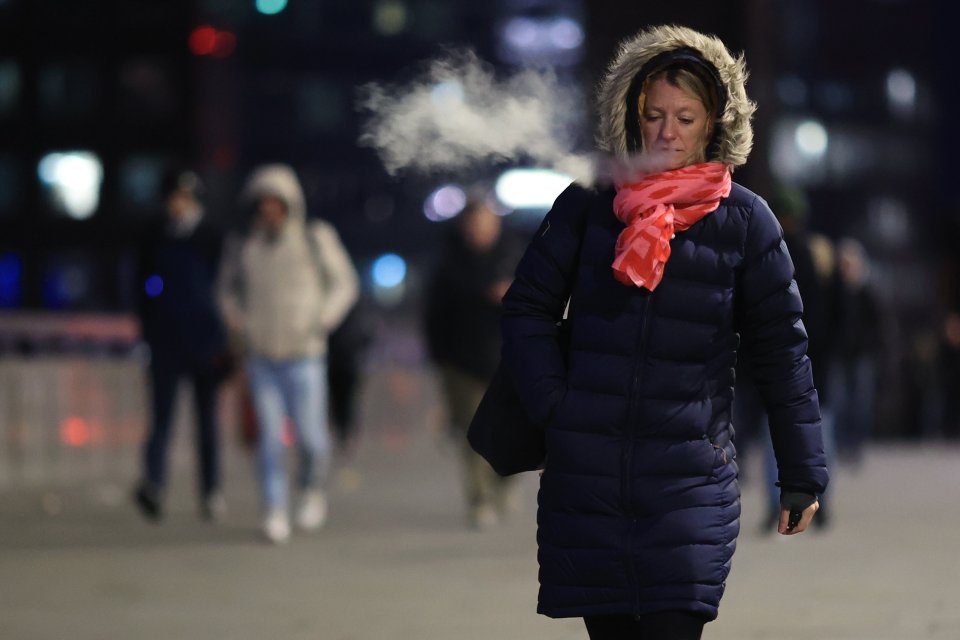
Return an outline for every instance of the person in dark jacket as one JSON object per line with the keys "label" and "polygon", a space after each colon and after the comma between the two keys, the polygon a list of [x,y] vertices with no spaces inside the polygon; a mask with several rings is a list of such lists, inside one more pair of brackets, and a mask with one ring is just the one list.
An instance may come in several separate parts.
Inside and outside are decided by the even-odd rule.
{"label": "person in dark jacket", "polygon": [[[751,116],[756,106],[745,96],[745,61],[733,58],[720,40],[681,26],[646,29],[622,45],[599,89],[600,146],[624,165],[610,186],[570,186],[557,198],[517,267],[515,279],[503,301],[503,363],[530,419],[544,427],[547,455],[541,479],[538,516],[539,612],[552,617],[584,617],[590,638],[700,639],[704,624],[717,616],[739,532],[740,501],[731,419],[736,359],[748,360],[769,419],[781,490],[780,534],[802,533],[810,524],[828,480],[800,298],[780,226],[764,200],[731,180],[731,171],[745,162],[752,143]],[[568,305],[566,349],[560,348],[558,323]]]}
{"label": "person in dark jacket", "polygon": [[883,343],[883,329],[886,323],[871,280],[869,259],[863,245],[851,238],[842,238],[837,245],[837,277],[835,281],[832,322],[834,335],[833,362],[831,367],[830,392],[836,406],[837,429],[836,434],[836,453],[839,461],[857,466],[862,462],[863,450],[873,432],[877,383],[877,362]]}
{"label": "person in dark jacket", "polygon": [[328,376],[329,409],[332,429],[340,452],[348,456],[356,446],[359,435],[357,431],[357,402],[364,375],[366,355],[375,337],[374,319],[371,310],[363,298],[359,298],[338,327],[329,335]]}
{"label": "person in dark jacket", "polygon": [[462,454],[464,485],[470,526],[483,529],[496,524],[510,507],[515,495],[512,479],[499,477],[480,456],[471,449],[466,437],[467,427],[497,366],[500,347],[500,301],[510,282],[510,277],[516,264],[516,255],[504,237],[501,219],[482,198],[472,198],[454,221],[444,252],[435,268],[428,293],[425,326],[428,351],[439,370],[451,426],[450,432]]}
{"label": "person in dark jacket", "polygon": [[146,517],[155,520],[163,516],[164,494],[168,479],[167,466],[168,450],[179,381],[186,377],[192,384],[195,415],[201,513],[207,519],[219,519],[226,509],[222,494],[216,403],[217,390],[229,367],[226,335],[216,304],[214,285],[221,246],[221,236],[205,215],[201,202],[202,184],[193,171],[174,170],[165,177],[162,188],[165,198],[165,210],[148,228],[140,248],[138,275],[138,311],[143,337],[150,350],[149,380],[152,398],[150,430],[144,447],[144,474],[135,492],[135,503]]}

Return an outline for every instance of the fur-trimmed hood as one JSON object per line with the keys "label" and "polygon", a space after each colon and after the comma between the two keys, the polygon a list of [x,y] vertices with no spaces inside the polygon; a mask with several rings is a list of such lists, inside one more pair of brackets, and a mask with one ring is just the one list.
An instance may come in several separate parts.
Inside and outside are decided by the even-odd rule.
{"label": "fur-trimmed hood", "polygon": [[745,87],[747,72],[743,57],[734,58],[718,38],[700,33],[689,28],[671,25],[648,28],[622,43],[618,54],[610,65],[598,91],[598,106],[600,117],[598,144],[603,150],[622,158],[635,151],[629,141],[627,118],[636,118],[636,105],[631,105],[628,97],[637,75],[643,70],[645,75],[651,71],[643,69],[646,64],[659,55],[680,49],[692,49],[706,62],[713,66],[726,94],[724,98],[725,105],[719,118],[713,144],[707,160],[719,162],[733,168],[744,164],[752,147],[753,137],[751,118],[757,106],[747,96]]}

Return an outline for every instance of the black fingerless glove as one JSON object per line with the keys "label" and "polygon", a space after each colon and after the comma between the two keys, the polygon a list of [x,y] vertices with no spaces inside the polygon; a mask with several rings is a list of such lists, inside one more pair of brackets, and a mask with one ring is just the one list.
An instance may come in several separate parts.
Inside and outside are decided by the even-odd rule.
{"label": "black fingerless glove", "polygon": [[780,504],[783,509],[792,510],[803,511],[818,500],[815,494],[799,491],[793,491],[782,489],[780,497]]}

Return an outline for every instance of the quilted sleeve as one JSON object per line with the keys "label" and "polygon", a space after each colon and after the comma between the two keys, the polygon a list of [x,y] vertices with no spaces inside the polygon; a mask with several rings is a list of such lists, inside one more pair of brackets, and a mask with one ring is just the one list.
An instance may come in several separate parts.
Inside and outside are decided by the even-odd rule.
{"label": "quilted sleeve", "polygon": [[517,266],[514,280],[503,300],[502,332],[503,336],[502,359],[521,401],[531,420],[540,425],[547,424],[566,392],[566,369],[559,337],[559,325],[571,291],[590,193],[576,185],[571,185],[559,196],[541,224]]}
{"label": "quilted sleeve", "polygon": [[825,490],[828,479],[821,429],[821,418],[818,397],[813,381],[811,364],[807,354],[807,334],[802,322],[803,305],[794,277],[794,268],[778,222],[766,204],[758,197],[753,203],[749,219],[738,291],[739,326],[742,340],[741,352],[751,370],[767,410],[772,439],[779,469],[779,485],[785,489],[819,494]]}

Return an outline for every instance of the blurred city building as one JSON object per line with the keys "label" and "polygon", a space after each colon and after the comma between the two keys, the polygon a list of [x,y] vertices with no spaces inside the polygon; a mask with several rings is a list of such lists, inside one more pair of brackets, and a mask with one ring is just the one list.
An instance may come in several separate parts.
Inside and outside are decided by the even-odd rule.
{"label": "blurred city building", "polygon": [[[399,323],[419,305],[423,276],[439,239],[437,222],[456,215],[471,183],[507,178],[510,163],[451,173],[387,175],[373,150],[357,144],[364,115],[357,107],[358,88],[369,82],[405,82],[443,51],[469,46],[499,74],[530,65],[550,68],[583,111],[568,133],[582,151],[591,150],[593,89],[618,40],[651,23],[676,22],[716,34],[745,55],[752,73],[748,89],[758,104],[756,149],[737,179],[763,195],[778,181],[803,186],[811,202],[810,228],[833,238],[852,236],[865,246],[894,337],[879,367],[882,384],[876,434],[886,436],[936,434],[935,425],[922,426],[923,386],[936,341],[938,225],[952,201],[952,173],[960,123],[952,114],[958,86],[945,0],[784,0],[694,1],[678,5],[600,0],[499,0],[487,3],[428,0],[0,0],[0,317],[86,313],[126,318],[133,306],[133,246],[159,194],[160,176],[169,161],[194,163],[208,183],[210,214],[226,227],[245,223],[236,196],[242,177],[253,165],[271,161],[291,162],[301,176],[311,209],[335,223],[364,276],[366,288]],[[37,336],[28,322],[0,323],[0,347],[4,354],[55,353],[69,338],[69,322],[62,341]],[[520,207],[538,217],[545,206],[536,198],[505,202],[504,214]],[[136,351],[114,342],[107,352],[123,358]],[[520,180],[545,179],[534,170]]]}

